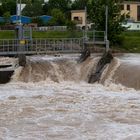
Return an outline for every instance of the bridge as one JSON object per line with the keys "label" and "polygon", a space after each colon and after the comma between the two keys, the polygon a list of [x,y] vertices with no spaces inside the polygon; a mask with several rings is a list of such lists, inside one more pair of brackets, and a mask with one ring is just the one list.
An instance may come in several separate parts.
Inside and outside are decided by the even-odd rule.
{"label": "bridge", "polygon": [[55,52],[64,53],[75,53],[82,52],[86,44],[87,45],[91,45],[93,46],[98,44],[103,45],[105,45],[106,44],[104,32],[98,31],[99,32],[94,32],[93,36],[89,38],[89,36],[86,40],[84,37],[78,38],[40,38],[14,39],[0,39],[0,56],[13,55],[23,54],[27,55],[36,54],[40,54],[57,53]]}
{"label": "bridge", "polygon": [[20,65],[21,66],[25,66],[26,62],[26,55],[31,55],[46,54],[65,53],[78,53],[85,52],[87,53],[82,53],[87,56],[81,56],[84,57],[80,60],[83,61],[88,55],[89,57],[90,52],[89,52],[85,49],[89,44],[90,46],[93,45],[100,44],[105,45],[106,43],[104,35],[100,35],[102,34],[100,32],[99,34],[94,36],[90,38],[81,37],[81,38],[39,38],[28,38],[8,39],[0,39],[0,56],[18,56],[18,62],[14,64],[9,64],[11,63],[0,65],[0,83],[5,83],[9,81],[11,76],[16,68]]}

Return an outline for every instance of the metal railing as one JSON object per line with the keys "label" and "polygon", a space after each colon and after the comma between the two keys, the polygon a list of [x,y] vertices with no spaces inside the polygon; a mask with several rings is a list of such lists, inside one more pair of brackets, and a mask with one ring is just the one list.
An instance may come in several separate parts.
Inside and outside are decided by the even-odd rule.
{"label": "metal railing", "polygon": [[53,38],[41,39],[43,38],[37,39],[27,39],[23,40],[13,39],[0,39],[0,55],[8,55],[25,54],[33,54],[50,53],[54,53],[58,52],[63,53],[70,53],[81,52],[84,48],[85,43],[90,44],[94,46],[94,44],[106,44],[105,33],[104,31],[92,31],[87,33],[87,38],[84,37],[86,37],[84,34],[82,38]]}
{"label": "metal railing", "polygon": [[32,30],[35,31],[67,31],[67,26],[44,26],[40,27],[32,27]]}
{"label": "metal railing", "polygon": [[40,39],[24,40],[24,42],[25,43],[21,44],[21,41],[16,39],[6,39],[0,40],[0,55],[6,55],[23,54],[37,54],[53,52],[80,52],[82,51],[84,46],[83,45],[83,38],[52,38],[48,39]]}
{"label": "metal railing", "polygon": [[105,31],[93,31],[93,43],[96,44],[105,44],[106,42],[105,35]]}

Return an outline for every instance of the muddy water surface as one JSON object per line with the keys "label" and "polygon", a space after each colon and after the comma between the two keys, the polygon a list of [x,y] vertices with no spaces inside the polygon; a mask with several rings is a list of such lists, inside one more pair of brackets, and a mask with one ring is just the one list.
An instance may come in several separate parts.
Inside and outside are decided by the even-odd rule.
{"label": "muddy water surface", "polygon": [[[26,69],[19,68],[15,73],[11,82],[4,85],[0,85],[0,140],[133,140],[131,139],[140,140],[140,91],[117,84],[113,83],[113,74],[110,74],[112,72],[115,73],[120,64],[114,61],[111,66],[112,68],[110,72],[107,68],[102,77],[108,79],[109,84],[105,84],[103,85],[99,83],[91,84],[87,84],[88,74],[94,69],[93,67],[97,59],[94,61],[89,60],[81,65],[77,65],[74,57],[72,61],[64,59],[63,63],[57,61],[48,60],[47,67],[42,66],[44,62],[39,63],[37,68],[34,64],[36,60],[40,62],[40,59],[38,58],[30,58],[31,66],[27,65]],[[49,75],[49,79],[47,76],[44,78],[45,73]],[[46,61],[48,58],[44,57],[42,59]],[[51,71],[55,74],[50,75]],[[107,72],[110,76],[106,76]],[[70,67],[70,70],[66,69]]]}

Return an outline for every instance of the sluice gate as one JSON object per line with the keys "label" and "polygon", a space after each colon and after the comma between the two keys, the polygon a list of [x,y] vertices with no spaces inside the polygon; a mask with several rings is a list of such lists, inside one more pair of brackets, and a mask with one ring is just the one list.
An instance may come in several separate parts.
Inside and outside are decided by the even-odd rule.
{"label": "sluice gate", "polygon": [[[84,46],[83,45],[83,38],[60,38],[62,39],[56,38],[52,38],[48,39],[35,39],[27,40],[29,39],[24,40],[12,39],[6,39],[0,40],[0,54],[1,56],[23,54],[27,55],[36,54],[43,54],[59,52],[62,53],[77,53],[82,51]],[[22,49],[18,49],[21,47],[21,43],[24,48]]]}

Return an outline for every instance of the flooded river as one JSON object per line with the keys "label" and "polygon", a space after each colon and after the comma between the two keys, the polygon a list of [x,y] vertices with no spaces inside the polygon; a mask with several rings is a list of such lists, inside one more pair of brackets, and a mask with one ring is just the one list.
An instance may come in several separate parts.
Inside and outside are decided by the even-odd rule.
{"label": "flooded river", "polygon": [[136,54],[125,54],[114,59],[112,63],[106,67],[101,77],[100,81],[94,84],[88,84],[87,82],[90,74],[95,68],[99,57],[93,56],[81,64],[77,64],[78,55],[63,55],[59,57],[47,56],[36,56],[28,57],[28,62],[25,68],[19,67],[15,72],[10,83],[0,85],[0,140],[139,140],[140,138],[140,61],[140,55]]}

